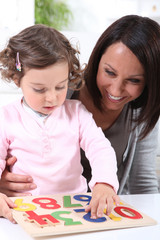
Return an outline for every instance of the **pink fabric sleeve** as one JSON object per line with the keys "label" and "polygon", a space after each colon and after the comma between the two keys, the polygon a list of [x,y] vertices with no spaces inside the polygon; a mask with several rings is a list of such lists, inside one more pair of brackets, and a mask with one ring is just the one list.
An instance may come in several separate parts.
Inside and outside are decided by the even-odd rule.
{"label": "pink fabric sleeve", "polygon": [[89,185],[91,189],[92,190],[95,184],[98,183],[106,183],[112,186],[115,191],[116,192],[117,192],[119,185],[117,175],[117,164],[115,152],[111,145],[109,141],[105,136],[102,131],[96,124],[92,117],[92,114],[87,111],[83,105],[80,105],[81,109],[79,112],[80,132],[80,144],[81,148],[85,151],[86,156],[89,160],[91,166],[92,172],[92,177],[90,183],[89,181]]}

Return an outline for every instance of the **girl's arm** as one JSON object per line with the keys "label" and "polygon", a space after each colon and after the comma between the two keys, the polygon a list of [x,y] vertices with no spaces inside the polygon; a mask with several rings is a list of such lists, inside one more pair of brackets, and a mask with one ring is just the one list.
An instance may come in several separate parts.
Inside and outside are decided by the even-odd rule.
{"label": "girl's arm", "polygon": [[98,128],[92,116],[92,114],[87,111],[83,105],[81,105],[78,112],[79,116],[79,122],[80,144],[81,148],[85,151],[86,156],[89,160],[91,166],[92,172],[92,177],[89,183],[92,193],[92,198],[89,205],[87,206],[86,211],[91,211],[91,218],[102,217],[105,208],[108,215],[110,214],[113,209],[114,201],[116,205],[119,204],[119,198],[116,193],[119,185],[117,176],[116,171],[117,173],[117,164],[115,152],[107,138],[104,135],[101,129],[102,128]]}
{"label": "girl's arm", "polygon": [[[16,162],[16,158],[15,157],[11,157],[7,159],[9,160],[5,160],[5,170],[3,166],[3,170],[2,168],[3,172],[1,176],[0,183],[0,191],[8,196],[19,196],[30,195],[27,191],[36,188],[36,185],[33,185],[33,181],[32,177],[28,176],[20,175],[11,173],[9,170],[15,163]],[[6,157],[8,153],[9,143],[9,142],[5,140],[8,139],[8,134],[6,133],[10,123],[8,115],[8,110],[6,111],[7,108],[3,107],[5,108],[0,108],[0,114],[1,118],[0,125],[0,153],[1,159],[5,159],[8,157]],[[21,193],[22,190],[26,190],[26,192],[27,193]],[[1,165],[4,166],[3,165],[3,161]],[[12,113],[12,109],[11,107],[11,111]]]}

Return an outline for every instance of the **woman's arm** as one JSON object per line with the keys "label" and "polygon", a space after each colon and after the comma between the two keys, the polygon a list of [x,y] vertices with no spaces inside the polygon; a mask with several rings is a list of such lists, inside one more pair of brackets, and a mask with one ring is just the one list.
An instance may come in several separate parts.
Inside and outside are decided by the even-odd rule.
{"label": "woman's arm", "polygon": [[[16,158],[15,157],[11,157],[6,161],[7,165],[7,166],[5,170],[2,174],[0,181],[0,192],[5,194],[8,196],[16,197],[17,196],[23,196],[32,195],[27,191],[29,191],[36,188],[36,186],[33,182],[32,176],[14,174],[9,171],[9,168],[16,162]],[[22,189],[24,192],[24,190],[26,191],[25,193],[21,193]]]}
{"label": "woman's arm", "polygon": [[157,154],[158,134],[159,129],[158,122],[157,124],[154,128],[143,140],[137,141],[134,158],[133,161],[131,171],[129,177],[129,192],[132,194],[142,194],[157,193],[158,191],[158,183],[156,173],[156,158]]}

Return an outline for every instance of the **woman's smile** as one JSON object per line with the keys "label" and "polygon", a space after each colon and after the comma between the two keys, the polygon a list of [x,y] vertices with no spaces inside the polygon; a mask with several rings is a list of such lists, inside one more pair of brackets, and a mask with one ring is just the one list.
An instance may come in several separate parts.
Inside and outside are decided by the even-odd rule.
{"label": "woman's smile", "polygon": [[120,97],[111,95],[106,89],[107,96],[109,100],[116,103],[116,102],[120,102],[126,98],[127,97]]}

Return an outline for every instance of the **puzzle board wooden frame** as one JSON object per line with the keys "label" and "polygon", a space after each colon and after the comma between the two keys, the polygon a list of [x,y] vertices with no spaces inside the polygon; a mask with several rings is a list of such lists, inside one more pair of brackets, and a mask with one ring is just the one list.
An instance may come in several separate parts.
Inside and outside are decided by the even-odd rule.
{"label": "puzzle board wooden frame", "polygon": [[83,194],[70,194],[42,196],[18,197],[10,198],[17,204],[17,208],[13,210],[13,215],[18,224],[24,228],[32,237],[36,237],[67,234],[85,232],[106,230],[135,227],[154,225],[156,224],[156,221],[148,216],[140,212],[122,200],[119,206],[115,206],[110,216],[106,216],[104,209],[104,217],[97,219],[90,219],[90,213],[87,214],[84,210],[86,205],[88,204],[91,198],[91,193]]}

